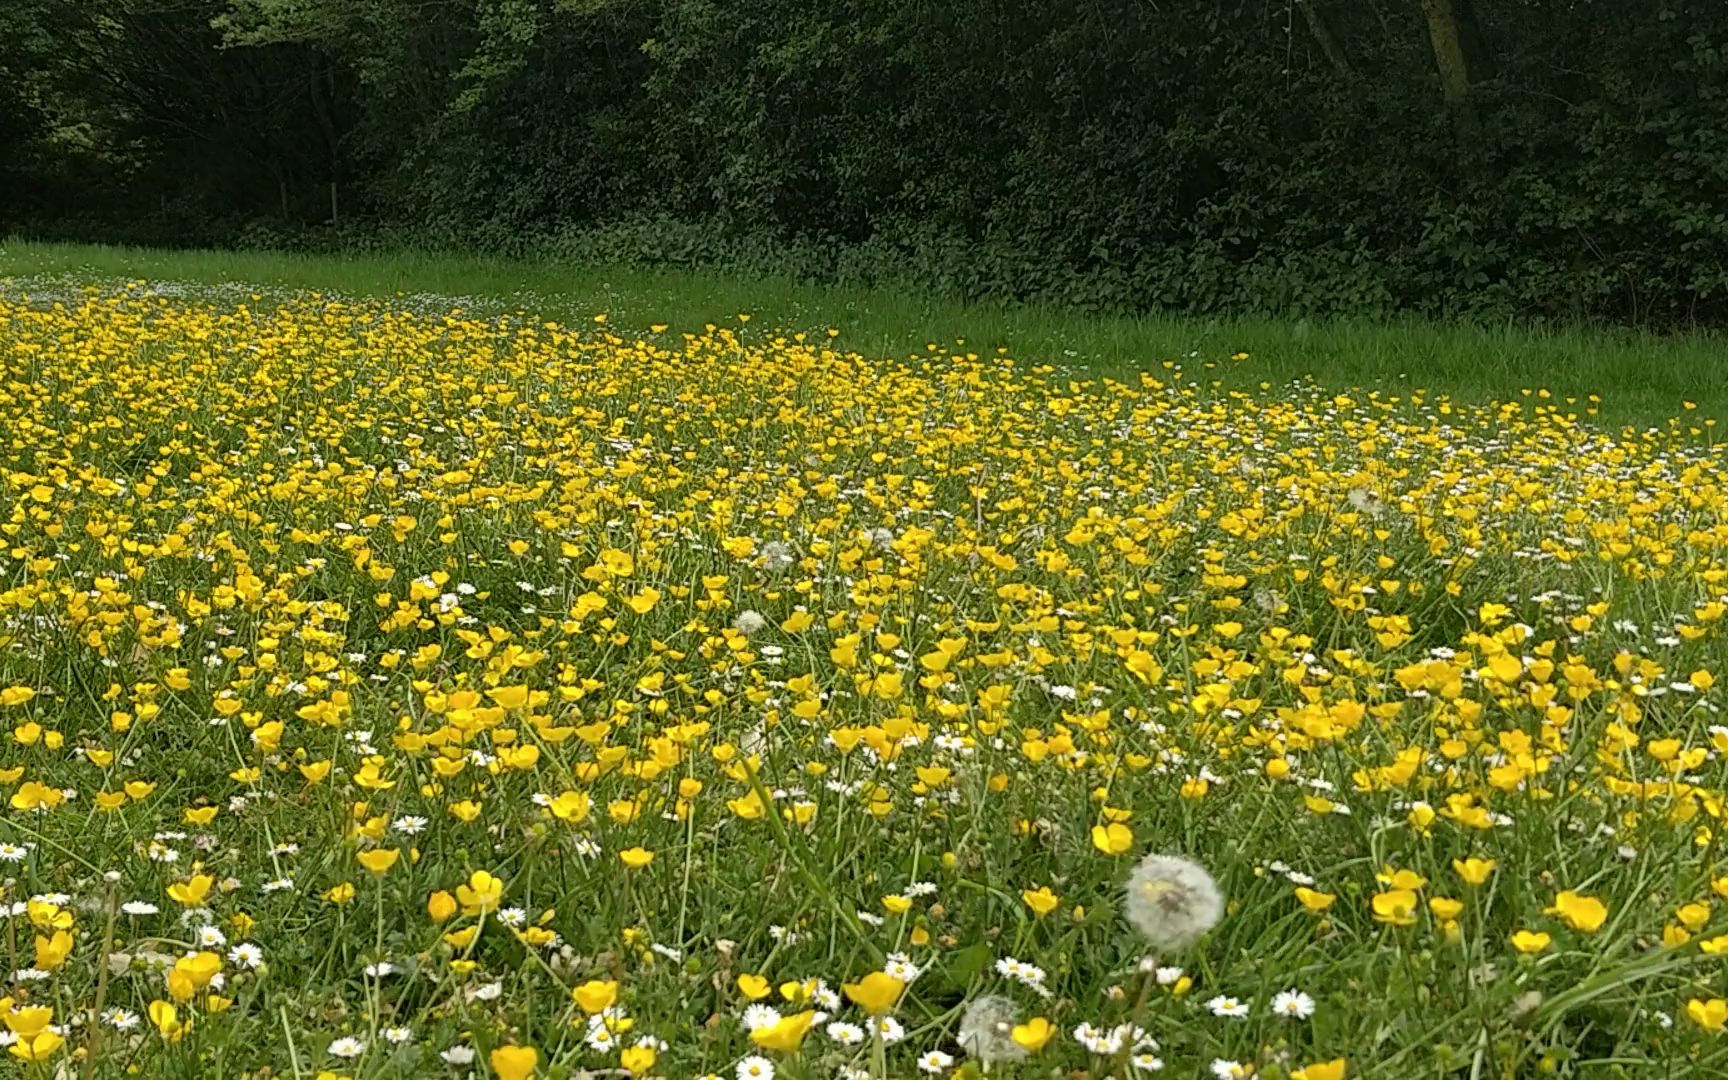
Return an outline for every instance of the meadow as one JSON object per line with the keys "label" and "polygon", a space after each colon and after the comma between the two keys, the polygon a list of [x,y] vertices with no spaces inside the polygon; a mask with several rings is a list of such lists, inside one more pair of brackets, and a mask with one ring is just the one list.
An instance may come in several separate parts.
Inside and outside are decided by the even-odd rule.
{"label": "meadow", "polygon": [[1097,1077],[1705,1077],[1728,1071],[1728,872],[1719,853],[1728,734],[1721,712],[1728,546],[1714,343],[1540,330],[1090,320],[1022,309],[892,308],[881,294],[522,268],[449,267],[9,246],[0,255],[0,535],[0,834],[8,972],[0,1010],[8,1074],[54,1077]]}

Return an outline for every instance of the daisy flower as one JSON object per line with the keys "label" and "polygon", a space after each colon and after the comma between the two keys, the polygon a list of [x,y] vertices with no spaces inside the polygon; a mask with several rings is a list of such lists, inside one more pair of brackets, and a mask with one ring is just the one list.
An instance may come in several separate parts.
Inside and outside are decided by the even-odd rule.
{"label": "daisy flower", "polygon": [[858,1025],[843,1021],[837,1021],[827,1025],[825,1032],[830,1039],[843,1046],[853,1046],[862,1043],[866,1036],[865,1031]]}
{"label": "daisy flower", "polygon": [[366,1043],[360,1039],[345,1036],[335,1040],[327,1047],[327,1052],[333,1056],[346,1059],[358,1058],[366,1051]]}
{"label": "daisy flower", "polygon": [[1247,1004],[1235,998],[1224,995],[1219,995],[1207,1001],[1204,1006],[1216,1017],[1242,1018],[1247,1016],[1249,1012]]}
{"label": "daisy flower", "polygon": [[741,1060],[736,1067],[735,1074],[738,1080],[772,1080],[775,1075],[775,1069],[772,1063],[764,1057],[757,1055],[752,1055]]}
{"label": "daisy flower", "polygon": [[1299,1020],[1305,1020],[1311,1017],[1315,1010],[1315,1002],[1307,993],[1295,989],[1288,989],[1278,993],[1273,999],[1271,1007],[1274,1013],[1281,1016]]}

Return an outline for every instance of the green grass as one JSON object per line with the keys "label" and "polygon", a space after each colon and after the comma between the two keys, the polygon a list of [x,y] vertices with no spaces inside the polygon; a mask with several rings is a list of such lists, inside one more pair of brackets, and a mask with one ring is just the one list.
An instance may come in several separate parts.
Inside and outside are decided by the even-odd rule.
{"label": "green grass", "polygon": [[1207,367],[1194,373],[1240,386],[1310,377],[1328,388],[1368,387],[1399,394],[1422,388],[1466,401],[1512,398],[1543,389],[1586,408],[1591,393],[1602,396],[1599,418],[1610,424],[1655,425],[1682,414],[1692,417],[1728,415],[1728,344],[1718,335],[1663,336],[1612,329],[1390,321],[1290,321],[1253,318],[1099,317],[1046,307],[973,304],[886,288],[816,286],[783,279],[753,279],[704,273],[571,265],[420,252],[335,257],[253,252],[171,251],[10,241],[0,244],[0,276],[73,275],[92,281],[120,277],[211,283],[234,281],[362,295],[429,293],[468,297],[474,310],[526,308],[553,317],[573,318],[606,311],[618,326],[642,326],[663,321],[686,328],[751,312],[758,326],[842,329],[844,343],[865,354],[901,355],[956,338],[979,350],[1003,347],[1026,360],[1081,363],[1108,374],[1154,367],[1164,359],[1191,358]]}
{"label": "green grass", "polygon": [[[9,493],[0,564],[0,907],[34,897],[8,925],[0,1076],[282,1077],[707,1080],[774,1077],[979,1080],[1031,1080],[1144,1076],[1349,1080],[1728,1076],[1728,880],[1721,854],[1728,734],[1719,724],[1728,682],[1728,467],[1684,432],[1607,436],[1539,412],[1344,402],[1283,387],[1255,396],[1072,380],[998,362],[863,360],[761,333],[762,326],[839,324],[860,351],[910,352],[938,329],[1038,357],[1156,368],[1160,355],[1258,350],[1230,376],[1289,377],[1323,339],[1348,358],[1316,372],[1344,383],[1386,361],[1373,341],[1455,341],[1439,328],[1250,328],[914,305],[888,295],[463,262],[279,260],[12,248],[0,296],[0,478]],[[307,297],[234,305],[266,282],[412,295],[334,305]],[[533,307],[569,321],[445,317],[456,293],[472,308]],[[1159,1041],[1164,1073],[1127,1071],[1135,1026]],[[156,296],[114,285],[114,274],[190,282]],[[660,318],[678,331],[606,333]]]}

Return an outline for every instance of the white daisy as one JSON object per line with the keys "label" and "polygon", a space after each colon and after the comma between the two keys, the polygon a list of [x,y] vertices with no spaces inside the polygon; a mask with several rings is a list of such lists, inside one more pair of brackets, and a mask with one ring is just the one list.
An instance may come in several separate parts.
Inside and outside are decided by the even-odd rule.
{"label": "white daisy", "polygon": [[1305,1020],[1311,1017],[1315,1010],[1315,1002],[1307,993],[1294,989],[1289,989],[1276,994],[1272,1002],[1272,1011],[1278,1015],[1299,1020]]}
{"label": "white daisy", "polygon": [[469,1000],[492,1001],[500,997],[503,991],[502,983],[495,981],[478,986],[469,991],[467,995]]}
{"label": "white daisy", "polygon": [[1072,1032],[1074,1040],[1091,1053],[1103,1056],[1112,1056],[1122,1049],[1122,1029],[1105,1031],[1097,1028],[1088,1022],[1081,1022]]}
{"label": "white daisy", "polygon": [[738,1063],[735,1072],[736,1080],[772,1080],[775,1075],[775,1070],[773,1064],[765,1058],[758,1055],[753,1055],[745,1058]]}
{"label": "white daisy", "polygon": [[604,1053],[611,1051],[616,1046],[616,1041],[610,1029],[603,1024],[591,1024],[584,1040],[591,1049]]}
{"label": "white daisy", "polygon": [[778,1010],[765,1004],[755,1003],[746,1007],[741,1017],[741,1022],[747,1033],[772,1027],[781,1021],[782,1015]]}
{"label": "white daisy", "polygon": [[1239,1000],[1225,995],[1220,995],[1208,1000],[1205,1004],[1207,1009],[1211,1011],[1215,1017],[1243,1018],[1248,1015],[1249,1009],[1247,1005]]}
{"label": "white daisy", "polygon": [[884,972],[903,983],[909,984],[915,981],[922,973],[922,969],[903,954],[890,954],[884,966]]}
{"label": "white daisy", "polygon": [[825,1032],[830,1039],[844,1046],[852,1046],[863,1042],[865,1035],[864,1030],[855,1024],[842,1021],[837,1021],[827,1025]]}
{"label": "white daisy", "polygon": [[105,1011],[103,1015],[103,1021],[117,1030],[124,1031],[129,1031],[137,1027],[141,1021],[139,1015],[122,1008],[113,1008]]}
{"label": "white daisy", "polygon": [[365,1041],[352,1037],[342,1037],[333,1041],[327,1048],[327,1052],[336,1057],[347,1059],[357,1058],[365,1052],[366,1046]]}

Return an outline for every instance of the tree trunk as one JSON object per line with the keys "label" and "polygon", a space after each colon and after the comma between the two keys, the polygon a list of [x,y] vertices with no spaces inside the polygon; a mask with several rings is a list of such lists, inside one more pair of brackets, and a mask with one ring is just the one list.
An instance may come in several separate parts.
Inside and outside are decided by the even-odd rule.
{"label": "tree trunk", "polygon": [[1321,51],[1341,80],[1352,83],[1355,79],[1355,72],[1332,26],[1315,6],[1314,0],[1298,0],[1311,34]]}
{"label": "tree trunk", "polygon": [[1465,32],[1459,19],[1458,0],[1421,0],[1444,99],[1460,128],[1466,131],[1473,130],[1475,123],[1470,101],[1470,72],[1465,50]]}
{"label": "tree trunk", "polygon": [[308,89],[315,120],[324,137],[331,210],[331,225],[338,225],[338,189],[343,177],[340,137],[333,111],[335,95],[334,68],[319,62],[319,56],[314,50],[308,69]]}

